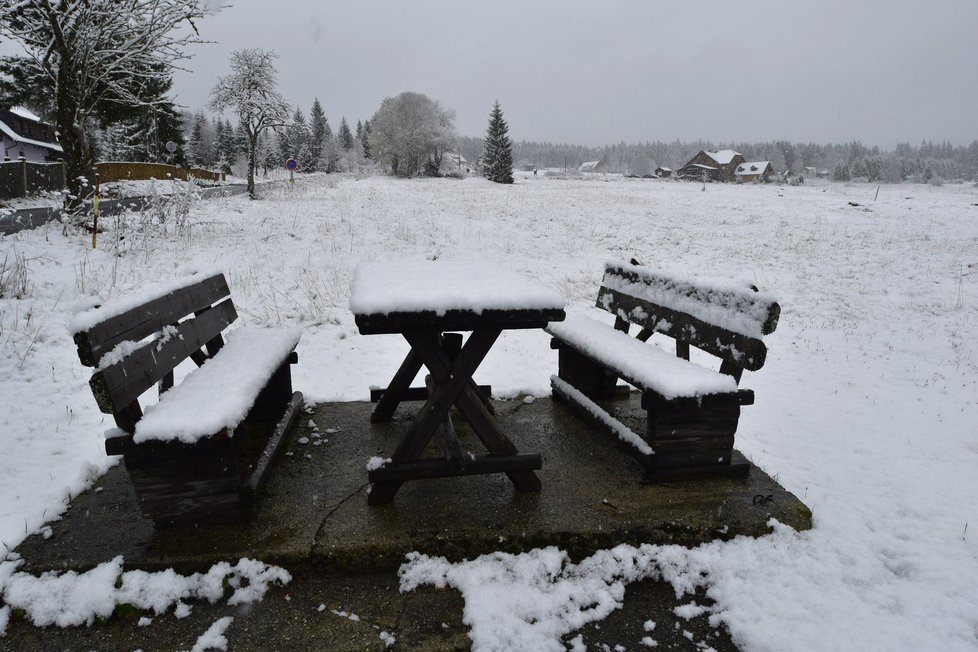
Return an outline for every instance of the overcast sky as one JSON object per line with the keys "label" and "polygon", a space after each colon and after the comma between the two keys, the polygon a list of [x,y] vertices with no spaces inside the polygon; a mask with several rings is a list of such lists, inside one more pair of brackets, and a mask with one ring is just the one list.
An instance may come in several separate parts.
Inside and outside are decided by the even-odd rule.
{"label": "overcast sky", "polygon": [[407,91],[422,92],[456,111],[459,134],[482,136],[493,100],[500,100],[512,138],[597,145],[621,141],[696,139],[729,142],[787,139],[794,141],[837,142],[856,140],[889,148],[901,140],[917,144],[923,139],[966,144],[978,137],[978,0],[751,0],[668,0],[497,0],[493,3],[458,0],[352,0],[342,3],[319,0],[232,0],[235,4],[200,24],[201,36],[218,43],[194,47],[193,74],[179,73],[174,84],[179,103],[202,108],[217,77],[227,73],[230,51],[258,46],[278,52],[280,91],[306,113],[317,95],[334,127],[345,114],[351,125],[374,114],[384,97]]}

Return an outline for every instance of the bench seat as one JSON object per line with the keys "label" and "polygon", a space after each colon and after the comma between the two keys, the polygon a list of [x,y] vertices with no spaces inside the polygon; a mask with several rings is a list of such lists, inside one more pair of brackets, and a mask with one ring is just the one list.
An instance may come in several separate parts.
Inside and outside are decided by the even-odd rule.
{"label": "bench seat", "polygon": [[298,344],[302,332],[294,329],[241,328],[229,333],[226,343],[215,356],[193,371],[178,385],[163,394],[157,404],[146,408],[144,416],[136,425],[133,442],[139,443],[150,441],[178,441],[190,444],[225,430],[232,431],[243,422],[260,393]]}
{"label": "bench seat", "polygon": [[656,346],[647,344],[605,323],[584,315],[569,313],[564,321],[551,323],[545,330],[565,344],[606,367],[614,370],[622,379],[643,391],[653,391],[664,399],[693,398],[707,395],[737,392],[736,379],[673,355]]}

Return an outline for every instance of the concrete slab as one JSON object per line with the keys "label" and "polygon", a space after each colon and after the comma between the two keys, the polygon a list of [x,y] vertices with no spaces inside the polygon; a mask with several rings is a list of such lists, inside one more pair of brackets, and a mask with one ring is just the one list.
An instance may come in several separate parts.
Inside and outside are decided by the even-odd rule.
{"label": "concrete slab", "polygon": [[[217,561],[248,556],[288,566],[312,561],[329,571],[372,572],[396,568],[413,549],[458,560],[497,550],[516,552],[554,544],[578,558],[619,543],[672,543],[694,545],[706,540],[765,535],[770,517],[800,530],[811,528],[811,511],[753,465],[748,478],[641,485],[638,466],[561,404],[547,400],[494,402],[499,420],[522,451],[543,453],[542,490],[539,494],[518,494],[503,474],[410,482],[403,486],[390,506],[368,507],[366,463],[371,456],[389,456],[420,404],[404,404],[391,423],[370,424],[371,403],[323,403],[300,418],[300,424],[288,437],[285,452],[271,472],[255,521],[245,524],[156,530],[139,514],[134,495],[121,466],[110,471],[93,490],[77,498],[64,519],[52,525],[52,538],[30,537],[18,549],[25,559],[25,570],[86,569],[121,554],[128,568],[202,570]],[[456,424],[463,447],[482,453],[481,445],[460,418]],[[310,420],[319,426],[318,435],[309,425]]]}

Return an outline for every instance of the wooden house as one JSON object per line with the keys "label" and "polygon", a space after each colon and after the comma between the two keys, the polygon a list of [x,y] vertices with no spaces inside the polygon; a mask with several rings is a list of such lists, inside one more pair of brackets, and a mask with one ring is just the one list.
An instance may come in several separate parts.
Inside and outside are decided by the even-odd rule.
{"label": "wooden house", "polygon": [[664,166],[659,166],[654,170],[654,175],[659,178],[667,178],[671,177],[673,172],[672,169]]}
{"label": "wooden house", "polygon": [[42,121],[42,119],[23,107],[13,107],[6,110],[0,110],[0,160],[8,159],[15,160],[22,157],[28,162],[54,162],[64,157],[62,147],[58,144],[54,126]]}
{"label": "wooden house", "polygon": [[[697,154],[682,168],[677,172],[677,176],[688,178],[699,179],[709,174],[712,180],[727,181],[735,181],[735,169],[746,161],[743,155],[735,151],[727,149],[718,151],[701,151]],[[716,170],[715,174],[709,170]]]}
{"label": "wooden house", "polygon": [[773,167],[770,161],[762,161],[758,162],[746,162],[738,165],[735,171],[735,179],[740,182],[759,181],[765,181],[770,177],[774,175]]}

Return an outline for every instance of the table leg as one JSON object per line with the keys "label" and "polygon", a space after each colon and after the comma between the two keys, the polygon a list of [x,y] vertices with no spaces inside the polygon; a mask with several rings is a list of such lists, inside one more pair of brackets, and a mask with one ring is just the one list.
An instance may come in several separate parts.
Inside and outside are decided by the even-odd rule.
{"label": "table leg", "polygon": [[[471,375],[484,358],[499,335],[501,330],[478,330],[473,332],[457,359],[456,363],[468,354],[472,355],[475,362],[464,389],[455,400],[455,404],[464,417],[468,420],[473,430],[491,454],[503,456],[516,455],[519,450],[502,430],[484,403],[471,380]],[[462,370],[456,369],[448,355],[437,347],[433,347],[427,342],[411,343],[437,383],[445,383],[457,378]],[[519,491],[538,491],[542,488],[538,476],[531,470],[506,472]]]}
{"label": "table leg", "polygon": [[[441,346],[440,332],[412,332],[403,334],[422,362],[429,366],[437,382],[430,396],[391,458],[391,465],[418,460],[428,445],[437,428],[444,420],[461,393],[467,388],[467,384],[499,334],[499,331],[486,331],[478,338],[474,332],[452,365]],[[389,503],[401,485],[401,481],[374,482],[368,497],[368,505]],[[437,374],[431,366],[444,371]]]}
{"label": "table leg", "polygon": [[422,362],[413,349],[411,349],[404,360],[384,393],[380,398],[371,415],[371,422],[380,422],[389,421],[400,402],[404,394],[422,367]]}

